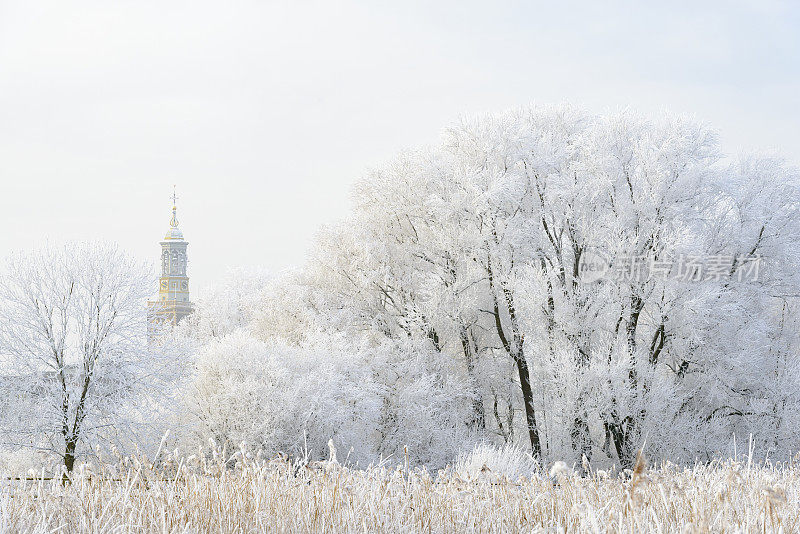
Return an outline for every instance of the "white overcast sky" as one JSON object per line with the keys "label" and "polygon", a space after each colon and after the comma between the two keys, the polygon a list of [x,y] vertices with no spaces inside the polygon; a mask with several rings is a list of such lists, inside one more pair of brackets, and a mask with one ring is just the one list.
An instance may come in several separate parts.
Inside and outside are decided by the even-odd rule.
{"label": "white overcast sky", "polygon": [[720,129],[725,150],[778,149],[796,164],[800,157],[800,8],[776,2],[643,2],[416,2],[202,1],[0,1],[0,254],[73,239],[111,239],[142,259],[155,259],[168,224],[172,184],[178,184],[180,224],[190,244],[190,272],[196,288],[222,278],[228,267],[263,267],[275,271],[301,264],[319,226],[342,217],[349,207],[349,186],[365,172],[405,148],[437,141],[441,129],[461,115],[497,111],[533,102],[573,101],[597,112],[626,105],[647,112],[669,111],[692,114]]}

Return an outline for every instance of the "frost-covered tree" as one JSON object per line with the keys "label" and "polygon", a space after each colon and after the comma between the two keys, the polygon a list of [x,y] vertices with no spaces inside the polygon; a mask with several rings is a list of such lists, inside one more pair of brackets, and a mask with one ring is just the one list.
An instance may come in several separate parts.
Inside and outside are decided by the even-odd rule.
{"label": "frost-covered tree", "polygon": [[463,423],[467,413],[451,408],[466,395],[464,385],[446,367],[446,363],[424,348],[398,347],[388,342],[376,344],[363,339],[361,343],[335,335],[310,336],[301,347],[276,339],[264,343],[241,330],[209,342],[201,349],[196,362],[197,374],[187,394],[191,431],[185,442],[191,447],[211,445],[218,448],[257,450],[270,455],[280,452],[319,460],[327,456],[329,438],[351,463],[363,466],[391,457],[399,462],[406,449],[412,462],[440,469],[461,450],[473,446],[475,437]]}
{"label": "frost-covered tree", "polygon": [[[775,158],[755,157],[733,162],[722,156],[715,132],[693,121],[668,116],[652,119],[625,112],[601,118],[569,106],[542,106],[464,121],[447,131],[441,145],[403,155],[369,175],[355,187],[355,209],[349,220],[324,232],[307,271],[308,299],[321,322],[332,329],[427,341],[432,349],[460,363],[451,367],[475,391],[469,424],[498,434],[508,441],[518,440],[522,429],[535,455],[557,459],[589,457],[600,452],[628,467],[645,439],[653,455],[687,460],[720,452],[734,435],[754,434],[784,455],[799,445],[789,430],[797,406],[796,303],[798,284],[798,173]],[[589,257],[607,262],[608,273],[597,280],[583,280],[581,270]],[[690,268],[691,260],[717,264]],[[660,274],[666,264],[684,266]],[[764,266],[759,277],[750,276],[758,264]]]}
{"label": "frost-covered tree", "polygon": [[0,353],[2,360],[2,439],[6,445],[32,447],[52,452],[62,459],[65,470],[71,472],[80,453],[103,443],[139,443],[152,425],[158,406],[169,402],[168,391],[175,386],[181,371],[181,361],[168,338],[148,338],[148,319],[146,301],[155,286],[147,268],[111,245],[90,243],[67,245],[12,257],[0,281]]}
{"label": "frost-covered tree", "polygon": [[270,274],[260,270],[231,269],[219,284],[203,289],[195,301],[193,313],[180,322],[178,326],[178,333],[201,342],[224,336],[252,323],[255,315],[261,309],[260,304],[263,298],[273,292],[264,290],[272,283]]}
{"label": "frost-covered tree", "polygon": [[479,438],[526,446],[540,462],[590,460],[631,466],[644,442],[651,457],[688,462],[727,453],[734,437],[742,443],[752,434],[758,447],[773,458],[786,457],[800,448],[796,432],[800,403],[798,343],[799,266],[798,172],[775,157],[727,158],[720,150],[714,130],[681,117],[649,118],[626,112],[600,117],[570,106],[543,106],[465,120],[446,131],[439,145],[402,154],[356,183],[353,213],[341,223],[324,229],[305,267],[263,283],[241,283],[202,304],[184,329],[203,343],[189,400],[195,441],[212,435],[218,445],[246,442],[266,452],[311,450],[312,455],[324,455],[329,437],[361,464],[408,449],[411,459],[432,467],[448,463]]}

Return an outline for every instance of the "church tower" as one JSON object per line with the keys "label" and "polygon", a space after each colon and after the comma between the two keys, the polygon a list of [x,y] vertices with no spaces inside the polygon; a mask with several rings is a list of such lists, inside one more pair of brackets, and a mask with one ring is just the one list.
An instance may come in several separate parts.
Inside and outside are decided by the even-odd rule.
{"label": "church tower", "polygon": [[174,191],[172,196],[173,204],[169,230],[161,243],[161,276],[159,282],[159,291],[158,300],[150,303],[151,308],[157,318],[164,322],[175,324],[192,312],[192,304],[189,298],[189,280],[187,274],[187,250],[188,244],[178,226],[176,198]]}

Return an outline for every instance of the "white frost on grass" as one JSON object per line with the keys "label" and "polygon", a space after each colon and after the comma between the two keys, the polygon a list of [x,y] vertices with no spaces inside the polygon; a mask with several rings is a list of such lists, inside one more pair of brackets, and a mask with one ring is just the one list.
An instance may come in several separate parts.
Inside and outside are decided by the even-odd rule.
{"label": "white frost on grass", "polygon": [[455,472],[464,480],[498,480],[504,477],[511,481],[515,481],[522,477],[530,478],[538,471],[538,464],[532,456],[519,446],[508,444],[499,447],[486,443],[481,443],[468,453],[459,457],[455,464]]}

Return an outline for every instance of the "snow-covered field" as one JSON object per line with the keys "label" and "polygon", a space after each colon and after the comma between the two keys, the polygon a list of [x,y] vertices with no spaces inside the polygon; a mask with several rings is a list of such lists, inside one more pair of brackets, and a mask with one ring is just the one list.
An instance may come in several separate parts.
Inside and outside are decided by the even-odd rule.
{"label": "snow-covered field", "polygon": [[[165,463],[158,471],[136,462],[97,473],[84,466],[75,473],[73,483],[64,486],[59,480],[5,482],[0,500],[0,532],[517,532],[796,532],[800,525],[800,471],[797,466],[750,466],[732,461],[687,469],[667,466],[651,469],[640,462],[634,472],[620,478],[598,470],[583,478],[564,468],[552,470],[552,477],[537,475],[511,480],[489,468],[466,462],[433,475],[421,470],[380,467],[357,471],[331,462],[300,464],[278,459],[267,461],[252,459],[225,467],[221,462],[201,462],[191,458]],[[496,469],[507,470],[501,463]]]}

